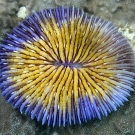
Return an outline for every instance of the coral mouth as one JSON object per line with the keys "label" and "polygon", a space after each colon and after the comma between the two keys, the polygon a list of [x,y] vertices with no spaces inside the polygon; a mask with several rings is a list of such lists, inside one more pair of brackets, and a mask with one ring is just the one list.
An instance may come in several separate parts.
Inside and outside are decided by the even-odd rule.
{"label": "coral mouth", "polygon": [[61,62],[55,62],[54,65],[58,66],[62,66],[71,68],[71,69],[76,68],[79,69],[77,68],[82,68],[84,66],[80,63],[76,62],[69,61],[71,62],[65,61],[66,62],[59,61]]}

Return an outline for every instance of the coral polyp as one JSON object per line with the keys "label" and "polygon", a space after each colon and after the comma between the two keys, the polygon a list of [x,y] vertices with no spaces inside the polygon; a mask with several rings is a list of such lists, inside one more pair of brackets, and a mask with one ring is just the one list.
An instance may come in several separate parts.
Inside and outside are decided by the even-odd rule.
{"label": "coral polyp", "polygon": [[123,105],[124,101],[128,101],[128,97],[133,89],[135,72],[134,74],[134,54],[128,42],[111,22],[108,22],[100,18],[93,15],[91,16],[85,13],[81,10],[73,7],[72,8],[66,7],[58,7],[53,9],[45,9],[34,13],[17,26],[13,30],[2,42],[0,45],[0,88],[2,94],[9,103],[12,103],[15,108],[19,108],[21,112],[23,112],[28,115],[33,119],[35,118],[43,124],[64,126],[67,124],[72,124],[81,123],[96,118],[101,119],[102,116],[107,116],[111,111],[116,111],[119,106]]}

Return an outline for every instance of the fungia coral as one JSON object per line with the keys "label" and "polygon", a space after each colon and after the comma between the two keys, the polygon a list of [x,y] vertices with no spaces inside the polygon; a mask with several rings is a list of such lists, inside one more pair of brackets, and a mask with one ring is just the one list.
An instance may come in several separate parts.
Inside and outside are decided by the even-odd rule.
{"label": "fungia coral", "polygon": [[134,83],[134,54],[128,42],[111,22],[108,22],[94,15],[90,16],[82,11],[73,7],[72,8],[66,7],[59,7],[52,9],[45,9],[34,13],[17,26],[13,30],[3,41],[0,45],[0,88],[2,94],[9,103],[12,103],[15,108],[19,108],[21,112],[23,112],[28,115],[33,119],[35,118],[43,124],[64,126],[67,124],[74,124],[96,118],[101,119],[101,116],[107,116],[111,111],[116,111],[119,106],[123,105],[123,101],[128,101],[128,97],[133,89],[132,87]]}

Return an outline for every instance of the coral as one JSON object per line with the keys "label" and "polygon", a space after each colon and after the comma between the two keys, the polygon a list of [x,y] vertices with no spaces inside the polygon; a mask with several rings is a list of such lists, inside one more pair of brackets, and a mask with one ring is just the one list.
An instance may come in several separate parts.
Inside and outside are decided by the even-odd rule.
{"label": "coral", "polygon": [[[6,102],[1,95],[0,98],[0,135],[14,135],[11,133],[6,133],[13,129],[12,128],[12,123],[11,125],[10,121],[12,118],[9,119],[10,115],[14,116],[17,120],[18,118],[20,123],[19,125],[22,131],[23,131],[23,135],[53,135],[53,133],[57,133],[59,135],[89,135],[87,134],[94,135],[134,135],[135,133],[135,99],[135,95],[134,92],[130,98],[129,97],[129,102],[124,105],[125,106],[118,108],[117,112],[113,113],[106,118],[102,118],[101,122],[97,120],[91,121],[87,122],[89,123],[83,123],[80,127],[79,125],[73,126],[68,126],[64,128],[53,128],[45,126],[43,126],[35,121],[33,120],[35,124],[31,124],[31,120],[25,116],[23,118],[19,111],[15,109],[10,105],[6,103]],[[113,0],[109,1],[103,0],[85,0],[81,2],[76,0],[73,1],[77,1],[73,3],[77,3],[77,7],[80,7],[84,9],[90,14],[94,14],[98,16],[113,22],[115,25],[121,27],[121,29],[125,29],[124,26],[128,23],[129,34],[134,34],[133,29],[133,24],[131,24],[135,22],[134,12],[135,6],[135,1],[133,0]],[[59,0],[1,0],[0,3],[0,39],[4,39],[3,38],[7,32],[11,32],[11,30],[20,20],[17,16],[20,7],[25,6],[27,10],[28,15],[35,11],[42,9],[45,7],[54,7],[58,5],[58,6],[64,3],[66,5],[71,3],[66,3],[65,0],[61,1]],[[4,123],[6,126],[6,123],[10,123],[8,124],[6,129],[4,129]],[[134,43],[135,39],[130,41]],[[123,131],[124,128],[127,131]],[[15,123],[19,123],[15,120],[17,122],[12,122]],[[81,4],[78,3],[80,2]],[[9,7],[7,8],[4,7]]]}
{"label": "coral", "polygon": [[134,91],[132,87],[135,81],[134,78],[134,56],[131,48],[127,41],[110,22],[107,22],[95,16],[89,16],[82,11],[76,8],[62,7],[42,10],[30,16],[18,26],[9,34],[7,36],[0,45],[0,74],[1,82],[0,87],[2,94],[9,103],[12,103],[15,108],[19,108],[21,112],[31,116],[32,119],[36,118],[38,121],[42,121],[42,124],[54,125],[61,125],[81,123],[85,121],[97,118],[99,119],[103,116],[108,116],[109,112],[116,111],[119,106],[123,105],[123,102],[128,101],[127,97],[130,95],[130,91]]}

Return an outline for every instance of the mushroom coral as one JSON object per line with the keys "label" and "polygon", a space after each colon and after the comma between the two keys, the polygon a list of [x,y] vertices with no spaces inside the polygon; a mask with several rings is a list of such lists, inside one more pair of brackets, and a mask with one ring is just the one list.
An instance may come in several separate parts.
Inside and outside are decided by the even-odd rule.
{"label": "mushroom coral", "polygon": [[5,99],[15,107],[20,109],[20,111],[28,115],[33,119],[35,118],[43,124],[64,126],[67,124],[74,124],[96,118],[101,119],[102,116],[107,116],[110,112],[114,111],[126,101],[128,101],[128,97],[133,89],[135,72],[134,74],[135,67],[134,58],[134,54],[128,42],[111,22],[108,22],[100,18],[93,15],[91,16],[85,13],[81,10],[74,7],[57,7],[53,9],[45,9],[34,13],[17,26],[13,30],[2,42],[0,45],[0,89]]}

